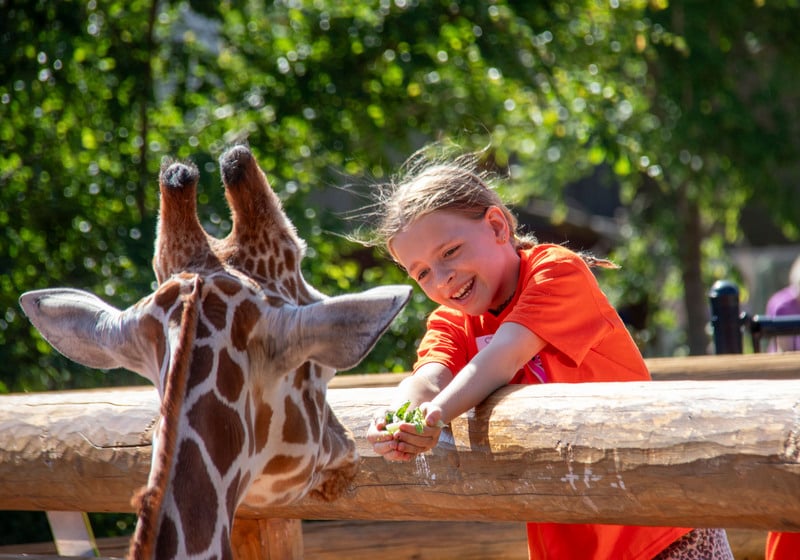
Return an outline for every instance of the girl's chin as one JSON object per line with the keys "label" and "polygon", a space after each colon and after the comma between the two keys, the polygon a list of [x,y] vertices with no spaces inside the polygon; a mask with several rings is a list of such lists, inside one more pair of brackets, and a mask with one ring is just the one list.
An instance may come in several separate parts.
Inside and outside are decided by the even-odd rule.
{"label": "girl's chin", "polygon": [[466,300],[459,305],[454,307],[469,315],[474,316],[480,315],[487,312],[489,308],[484,304],[481,303],[476,300],[466,301]]}

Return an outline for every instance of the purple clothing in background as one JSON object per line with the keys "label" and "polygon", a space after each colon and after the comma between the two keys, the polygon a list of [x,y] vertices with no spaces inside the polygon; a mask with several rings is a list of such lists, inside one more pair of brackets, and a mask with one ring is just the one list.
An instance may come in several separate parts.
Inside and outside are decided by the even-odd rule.
{"label": "purple clothing in background", "polygon": [[[766,306],[766,315],[775,317],[786,315],[800,315],[800,296],[794,286],[787,286],[772,295],[769,299]],[[784,351],[800,350],[800,336],[792,337],[788,336],[774,337],[770,340],[768,350],[769,352]]]}

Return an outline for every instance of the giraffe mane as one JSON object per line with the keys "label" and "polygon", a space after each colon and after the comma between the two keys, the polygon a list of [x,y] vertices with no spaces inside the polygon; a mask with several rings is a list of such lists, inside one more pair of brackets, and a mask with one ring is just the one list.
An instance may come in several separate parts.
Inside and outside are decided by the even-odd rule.
{"label": "giraffe mane", "polygon": [[154,557],[156,543],[154,542],[165,493],[169,482],[175,451],[178,428],[186,390],[189,365],[195,338],[198,318],[198,304],[203,280],[195,275],[191,292],[181,295],[182,305],[181,325],[179,338],[170,367],[165,379],[164,394],[161,406],[161,421],[159,430],[160,450],[153,463],[151,471],[155,473],[151,485],[140,488],[132,499],[132,505],[138,510],[138,521],[135,535],[131,543],[128,558],[138,560]]}

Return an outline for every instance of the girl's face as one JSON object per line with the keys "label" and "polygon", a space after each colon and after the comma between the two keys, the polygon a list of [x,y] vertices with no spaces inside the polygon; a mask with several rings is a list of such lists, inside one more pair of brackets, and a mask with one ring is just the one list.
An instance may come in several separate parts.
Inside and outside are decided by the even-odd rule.
{"label": "girl's face", "polygon": [[499,307],[512,296],[516,288],[519,270],[519,257],[510,240],[509,226],[501,210],[496,207],[489,207],[481,218],[476,220],[452,211],[436,211],[418,218],[389,241],[389,249],[396,260],[419,285],[428,297],[435,302],[471,315],[478,315]]}

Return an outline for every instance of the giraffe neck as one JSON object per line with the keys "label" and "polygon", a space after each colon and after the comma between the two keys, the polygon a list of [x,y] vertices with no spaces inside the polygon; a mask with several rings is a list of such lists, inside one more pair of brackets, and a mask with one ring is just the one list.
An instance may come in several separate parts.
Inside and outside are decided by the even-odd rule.
{"label": "giraffe neck", "polygon": [[157,437],[159,443],[157,453],[153,458],[150,479],[148,483],[133,500],[139,512],[137,526],[130,548],[129,557],[136,560],[153,558],[164,541],[157,537],[163,527],[159,525],[173,464],[180,418],[180,413],[185,395],[191,355],[195,337],[202,280],[196,276],[191,285],[191,291],[187,294],[180,294],[181,316],[181,329],[170,370],[166,376],[161,403],[161,420]]}
{"label": "giraffe neck", "polygon": [[142,374],[157,386],[162,402],[161,417],[153,438],[153,456],[148,484],[138,497],[139,520],[129,556],[141,560],[232,558],[230,539],[233,516],[241,498],[262,505],[289,503],[311,493],[329,501],[340,495],[359,467],[354,440],[349,431],[336,419],[325,400],[325,390],[336,369],[351,369],[366,355],[409,298],[409,288],[375,289],[362,294],[327,297],[306,284],[299,269],[305,247],[248,148],[239,145],[226,151],[219,161],[234,226],[224,241],[206,234],[194,213],[198,168],[177,162],[165,163],[160,176],[160,212],[154,263],[158,289],[126,310],[119,310],[87,292],[63,288],[28,292],[19,299],[26,314],[47,339],[68,357],[90,367],[110,370],[120,366]]}

